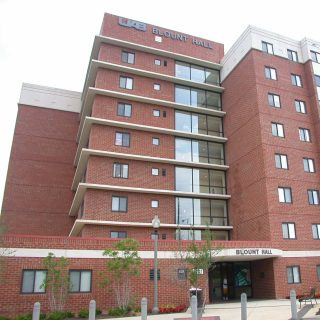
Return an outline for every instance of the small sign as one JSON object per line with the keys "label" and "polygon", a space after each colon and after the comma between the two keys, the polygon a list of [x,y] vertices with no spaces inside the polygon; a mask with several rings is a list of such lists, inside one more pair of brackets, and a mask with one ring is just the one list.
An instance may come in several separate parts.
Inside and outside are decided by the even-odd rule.
{"label": "small sign", "polygon": [[144,31],[144,33],[147,29],[147,25],[145,23],[129,19],[121,17],[120,16],[118,21],[119,25],[131,28],[134,28],[140,31]]}

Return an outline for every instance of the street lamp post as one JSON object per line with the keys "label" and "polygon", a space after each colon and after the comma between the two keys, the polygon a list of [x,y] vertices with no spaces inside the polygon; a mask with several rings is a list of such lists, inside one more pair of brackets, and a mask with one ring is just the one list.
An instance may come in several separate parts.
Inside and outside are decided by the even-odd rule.
{"label": "street lamp post", "polygon": [[158,249],[158,230],[160,226],[160,221],[157,215],[156,214],[154,218],[152,221],[152,225],[154,229],[154,306],[152,310],[153,315],[154,314],[158,314],[159,313],[158,302],[158,263],[157,259]]}

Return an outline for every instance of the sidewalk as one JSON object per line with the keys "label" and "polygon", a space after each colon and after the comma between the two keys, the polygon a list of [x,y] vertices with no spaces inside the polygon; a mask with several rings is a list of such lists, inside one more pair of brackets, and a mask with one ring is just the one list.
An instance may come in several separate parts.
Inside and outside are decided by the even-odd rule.
{"label": "sidewalk", "polygon": [[[248,308],[247,310],[248,320],[287,320],[291,318],[290,300],[253,300],[248,302]],[[240,320],[241,314],[241,306],[239,301],[234,302],[230,302],[207,305],[203,317],[219,316],[221,320]],[[320,309],[320,304],[313,307],[313,309],[310,304],[305,306],[303,304],[301,310],[298,308],[298,316],[300,319],[313,320],[320,319],[320,316],[316,316],[315,313]],[[191,313],[177,313],[175,314],[170,314],[152,315],[148,316],[148,320],[172,320],[184,318],[191,318]],[[140,316],[137,317],[113,318],[119,320],[141,320]],[[296,305],[299,307],[299,304]]]}

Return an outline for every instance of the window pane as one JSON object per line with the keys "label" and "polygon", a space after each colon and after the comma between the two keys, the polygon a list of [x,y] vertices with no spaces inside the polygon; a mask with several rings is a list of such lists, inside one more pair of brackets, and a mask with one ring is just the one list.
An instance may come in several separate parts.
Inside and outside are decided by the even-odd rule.
{"label": "window pane", "polygon": [[190,90],[190,89],[185,87],[179,86],[175,86],[175,102],[178,103],[182,104],[191,105]]}
{"label": "window pane", "polygon": [[194,199],[194,224],[197,225],[211,225],[210,218],[210,200],[208,199]]}
{"label": "window pane", "polygon": [[288,225],[289,237],[290,239],[294,239],[295,237],[295,225],[291,223],[289,224]]}
{"label": "window pane", "polygon": [[125,111],[125,105],[123,104],[118,104],[118,115],[119,115],[123,116],[125,112],[124,109]]}
{"label": "window pane", "polygon": [[225,186],[225,174],[223,171],[211,170],[210,171],[210,193],[220,194],[224,194],[226,193]]}
{"label": "window pane", "polygon": [[183,139],[176,139],[175,142],[175,157],[177,160],[186,161],[191,161],[191,140]]}
{"label": "window pane", "polygon": [[188,198],[176,198],[176,223],[179,224],[185,224],[183,225],[193,224],[193,208],[192,199]]}
{"label": "window pane", "polygon": [[181,191],[192,192],[192,169],[188,168],[183,168],[177,167],[175,168],[176,178],[176,189],[177,191]]}
{"label": "window pane", "polygon": [[319,282],[320,280],[320,266],[317,266],[317,275]]}
{"label": "window pane", "polygon": [[278,135],[277,126],[276,124],[272,123],[272,134],[273,136],[277,136]]}
{"label": "window pane", "polygon": [[278,136],[283,137],[284,137],[284,134],[283,125],[279,124],[277,124]]}
{"label": "window pane", "polygon": [[275,94],[273,98],[274,100],[274,106],[276,107],[280,107],[280,97],[276,95]]}
{"label": "window pane", "polygon": [[127,211],[127,198],[123,197],[118,198],[120,199],[120,211],[124,211],[123,212]]}
{"label": "window pane", "polygon": [[191,79],[192,81],[201,82],[205,82],[205,74],[204,69],[203,67],[193,66],[191,68]]}
{"label": "window pane", "polygon": [[210,193],[209,184],[209,170],[205,169],[193,169],[193,192],[208,193]]}
{"label": "window pane", "polygon": [[181,78],[185,79],[190,80],[190,65],[186,63],[178,62],[176,62],[175,69],[175,74],[177,78]]}
{"label": "window pane", "polygon": [[282,226],[283,238],[288,239],[289,237],[288,229],[288,225],[286,224],[282,224]]}
{"label": "window pane", "polygon": [[128,89],[132,89],[133,87],[133,79],[131,78],[127,78],[126,84],[126,88]]}
{"label": "window pane", "polygon": [[112,197],[112,211],[119,211],[119,197]]}
{"label": "window pane", "polygon": [[285,198],[285,202],[291,202],[291,189],[289,188],[284,188]]}
{"label": "window pane", "polygon": [[122,165],[122,174],[123,178],[128,178],[128,165]]}
{"label": "window pane", "polygon": [[211,92],[208,91],[206,94],[207,102],[207,108],[219,110],[221,110],[221,97],[219,93]]}
{"label": "window pane", "polygon": [[124,133],[123,135],[122,133],[123,142],[123,146],[124,146],[128,147],[130,143],[130,135],[126,133]]}
{"label": "window pane", "polygon": [[205,75],[206,77],[206,83],[218,85],[220,83],[220,79],[219,72],[218,70],[206,69]]}
{"label": "window pane", "polygon": [[23,271],[23,277],[22,292],[25,293],[29,293],[33,292],[34,274],[36,273],[33,271]]}
{"label": "window pane", "polygon": [[41,285],[43,284],[46,277],[46,271],[37,271],[36,270],[35,275],[34,292],[40,292],[38,293],[45,292],[45,287]]}
{"label": "window pane", "polygon": [[287,156],[285,155],[280,155],[281,161],[281,167],[284,169],[288,169],[287,160]]}
{"label": "window pane", "polygon": [[182,112],[177,112],[176,110],[175,115],[175,129],[178,130],[186,132],[191,132],[191,115],[190,113]]}
{"label": "window pane", "polygon": [[128,53],[128,63],[133,64],[134,62],[134,54],[132,53]]}
{"label": "window pane", "polygon": [[192,141],[192,145],[193,159],[194,162],[208,163],[208,143],[204,141]]}
{"label": "window pane", "polygon": [[208,124],[208,135],[212,135],[223,136],[222,121],[222,119],[221,118],[208,116],[207,118]]}
{"label": "window pane", "polygon": [[73,292],[79,292],[80,290],[80,271],[71,271],[70,274],[70,291]]}
{"label": "window pane", "polygon": [[121,168],[120,164],[114,164],[114,177],[121,177]]}
{"label": "window pane", "polygon": [[131,105],[127,104],[126,103],[125,108],[124,115],[128,117],[132,116],[131,115]]}
{"label": "window pane", "polygon": [[275,155],[275,158],[276,168],[281,168],[281,164],[280,155]]}
{"label": "window pane", "polygon": [[213,143],[209,142],[208,144],[209,150],[209,163],[220,164],[224,164],[224,149],[222,144],[217,143]]}
{"label": "window pane", "polygon": [[205,108],[206,106],[206,100],[205,91],[196,89],[191,89],[191,104],[192,106],[201,107]]}
{"label": "window pane", "polygon": [[116,145],[117,145],[121,146],[122,144],[122,133],[116,133],[115,144]]}
{"label": "window pane", "polygon": [[287,270],[287,275],[288,283],[292,283],[294,282],[293,279],[293,274],[292,267],[288,267]]}
{"label": "window pane", "polygon": [[318,230],[317,226],[318,228],[318,225],[312,225],[312,231],[313,239],[318,239],[319,237]]}
{"label": "window pane", "polygon": [[80,291],[83,292],[90,292],[91,290],[91,271],[82,271],[81,274],[81,278]]}
{"label": "window pane", "polygon": [[278,188],[279,203],[280,202],[285,202],[285,200],[284,189],[282,188]]}
{"label": "window pane", "polygon": [[126,88],[126,82],[127,78],[124,77],[120,77],[120,87],[122,88]]}
{"label": "window pane", "polygon": [[293,279],[294,283],[298,283],[300,282],[300,278],[299,269],[298,267],[293,267]]}

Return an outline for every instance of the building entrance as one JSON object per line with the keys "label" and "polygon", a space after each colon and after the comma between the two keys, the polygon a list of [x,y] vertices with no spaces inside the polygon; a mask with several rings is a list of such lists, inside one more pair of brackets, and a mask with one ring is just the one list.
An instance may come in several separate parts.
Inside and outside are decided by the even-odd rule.
{"label": "building entrance", "polygon": [[219,301],[227,301],[233,299],[240,299],[241,293],[245,292],[249,298],[252,297],[251,277],[250,270],[250,262],[220,262],[215,264],[213,268],[209,272],[208,276],[209,282],[209,294],[210,304]]}

